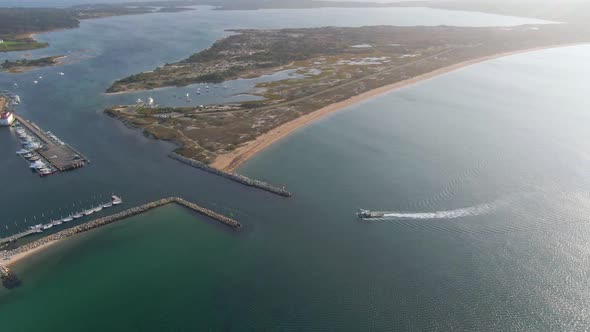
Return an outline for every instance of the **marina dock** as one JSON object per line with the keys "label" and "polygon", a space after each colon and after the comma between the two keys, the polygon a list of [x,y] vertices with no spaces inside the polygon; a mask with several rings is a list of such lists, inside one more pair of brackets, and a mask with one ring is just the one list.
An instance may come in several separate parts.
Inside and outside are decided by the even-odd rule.
{"label": "marina dock", "polygon": [[13,242],[19,239],[35,233],[40,233],[40,231],[38,230],[29,229],[29,230],[15,234],[9,237],[3,238],[0,239],[0,246],[5,244]]}
{"label": "marina dock", "polygon": [[61,172],[79,168],[90,162],[88,159],[75,149],[61,141],[49,132],[45,132],[35,124],[25,119],[18,115],[15,115],[17,123],[23,127],[41,143],[41,147],[33,150],[37,153],[57,170]]}
{"label": "marina dock", "polygon": [[93,214],[123,203],[123,201],[120,197],[113,195],[110,201],[101,203],[88,209],[85,209],[73,212],[66,216],[58,219],[53,219],[46,223],[42,222],[33,226],[29,226],[27,230],[4,238],[0,238],[0,246],[13,242],[30,235],[42,232],[53,227],[82,218],[84,218]]}

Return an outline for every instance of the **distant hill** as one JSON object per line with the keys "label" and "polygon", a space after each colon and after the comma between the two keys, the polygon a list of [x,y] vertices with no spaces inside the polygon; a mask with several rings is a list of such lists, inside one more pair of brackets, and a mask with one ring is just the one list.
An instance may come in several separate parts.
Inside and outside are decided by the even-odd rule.
{"label": "distant hill", "polygon": [[58,29],[71,28],[79,27],[79,22],[72,11],[63,9],[45,8],[0,8],[0,36],[7,36]]}

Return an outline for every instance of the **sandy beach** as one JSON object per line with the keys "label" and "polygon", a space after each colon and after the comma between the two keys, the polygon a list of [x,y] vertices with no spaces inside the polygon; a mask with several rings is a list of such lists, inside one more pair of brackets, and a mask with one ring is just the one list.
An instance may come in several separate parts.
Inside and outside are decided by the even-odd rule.
{"label": "sandy beach", "polygon": [[331,104],[273,129],[265,134],[252,141],[246,143],[230,153],[219,155],[212,164],[213,167],[228,172],[233,173],[245,162],[258,153],[284,137],[301,128],[328,115],[356,104],[382,95],[414,84],[434,78],[465,67],[491,60],[512,55],[547,49],[570,46],[580,45],[580,42],[575,44],[568,44],[554,45],[502,53],[470,60],[438,69],[428,73],[392,84],[383,86],[352,97],[343,101]]}
{"label": "sandy beach", "polygon": [[35,254],[36,253],[45,249],[59,242],[59,240],[54,240],[29,250],[12,256],[5,260],[0,261],[0,264],[7,266],[10,266],[25,258]]}

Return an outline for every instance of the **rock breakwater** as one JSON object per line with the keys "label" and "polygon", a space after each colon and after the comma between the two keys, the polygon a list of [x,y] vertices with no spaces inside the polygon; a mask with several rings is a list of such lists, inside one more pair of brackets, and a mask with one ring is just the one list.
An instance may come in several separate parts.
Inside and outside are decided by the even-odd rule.
{"label": "rock breakwater", "polygon": [[185,157],[173,152],[168,156],[171,158],[179,161],[192,167],[198,168],[248,186],[264,190],[271,193],[279,195],[285,197],[291,197],[292,193],[283,188],[278,187],[265,182],[249,178],[245,176],[234,173],[228,173],[212,167],[201,162]]}
{"label": "rock breakwater", "polygon": [[0,265],[0,278],[2,281],[3,286],[8,289],[11,289],[17,287],[21,284],[20,280],[17,278],[15,274],[11,271],[6,266]]}
{"label": "rock breakwater", "polygon": [[56,241],[112,223],[168,204],[175,203],[190,209],[222,223],[235,229],[241,227],[241,224],[235,220],[198,205],[190,202],[178,197],[169,197],[152,202],[111,215],[94,220],[86,223],[69,228],[11,250],[0,252],[0,259],[9,258],[16,255],[21,254],[34,249],[51,242]]}

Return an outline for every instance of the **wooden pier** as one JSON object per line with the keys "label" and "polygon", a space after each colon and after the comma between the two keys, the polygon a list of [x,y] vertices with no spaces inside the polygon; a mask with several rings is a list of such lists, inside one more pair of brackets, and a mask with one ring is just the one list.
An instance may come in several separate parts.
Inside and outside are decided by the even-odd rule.
{"label": "wooden pier", "polygon": [[43,145],[41,148],[34,150],[40,155],[56,169],[61,172],[82,167],[90,161],[84,156],[67,144],[60,144],[51,138],[39,127],[35,124],[17,115],[15,115],[16,120],[40,141]]}

